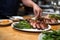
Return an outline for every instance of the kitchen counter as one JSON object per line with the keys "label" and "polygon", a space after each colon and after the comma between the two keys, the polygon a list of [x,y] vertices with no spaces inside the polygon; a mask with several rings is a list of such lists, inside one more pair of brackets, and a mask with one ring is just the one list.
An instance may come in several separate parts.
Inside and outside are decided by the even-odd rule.
{"label": "kitchen counter", "polygon": [[[19,31],[14,29],[10,26],[0,26],[0,40],[38,40],[38,37],[40,33],[35,33],[27,32]],[[55,30],[60,29],[60,24],[58,25],[50,25],[53,27],[51,29]],[[30,18],[32,17],[24,16],[24,18]]]}

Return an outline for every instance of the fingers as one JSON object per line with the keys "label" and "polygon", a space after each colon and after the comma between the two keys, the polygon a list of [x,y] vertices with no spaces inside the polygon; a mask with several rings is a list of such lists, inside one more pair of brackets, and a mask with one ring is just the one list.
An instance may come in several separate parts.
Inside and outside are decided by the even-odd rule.
{"label": "fingers", "polygon": [[40,11],[38,10],[36,14],[36,18],[39,18],[40,16]]}
{"label": "fingers", "polygon": [[34,12],[36,18],[37,18],[41,17],[42,11],[42,9],[38,8],[40,9],[35,9]]}
{"label": "fingers", "polygon": [[33,12],[34,10],[34,14],[36,17],[37,13],[37,12],[34,8]]}
{"label": "fingers", "polygon": [[40,8],[39,14],[41,15],[39,15],[41,18],[42,13],[42,9]]}

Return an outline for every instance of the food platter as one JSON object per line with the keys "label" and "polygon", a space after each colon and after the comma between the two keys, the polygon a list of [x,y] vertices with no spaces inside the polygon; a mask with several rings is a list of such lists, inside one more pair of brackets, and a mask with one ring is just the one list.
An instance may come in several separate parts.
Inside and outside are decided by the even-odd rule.
{"label": "food platter", "polygon": [[48,14],[44,16],[43,17],[47,19],[48,22],[49,20],[51,21],[46,24],[55,25],[60,24],[60,14]]}
{"label": "food platter", "polygon": [[48,28],[43,30],[39,29],[41,30],[35,29],[20,29],[15,27],[14,25],[15,25],[20,22],[16,22],[11,25],[12,27],[12,28],[22,31],[33,32],[37,32],[46,31],[51,29],[51,27],[52,26],[48,25]]}
{"label": "food platter", "polygon": [[0,19],[0,25],[3,26],[11,24],[13,21],[9,19]]}
{"label": "food platter", "polygon": [[[45,23],[51,25],[56,25],[60,24],[60,20],[57,20],[57,22],[53,23]],[[35,21],[35,18],[31,18],[34,19]],[[47,18],[47,21],[46,22],[49,20]],[[53,19],[53,21],[54,21],[54,20]]]}
{"label": "food platter", "polygon": [[57,23],[48,23],[46,24],[52,25],[56,25],[60,24],[60,20],[59,19]]}
{"label": "food platter", "polygon": [[[45,23],[51,25],[56,25],[60,24],[60,20],[56,20],[58,21],[54,23]],[[35,20],[35,16],[34,18],[31,19]]]}

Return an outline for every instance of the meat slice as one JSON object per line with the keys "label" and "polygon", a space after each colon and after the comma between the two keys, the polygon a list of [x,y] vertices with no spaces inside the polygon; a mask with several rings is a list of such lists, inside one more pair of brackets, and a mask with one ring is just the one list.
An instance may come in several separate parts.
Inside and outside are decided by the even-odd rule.
{"label": "meat slice", "polygon": [[36,23],[37,21],[36,25],[37,29],[38,29],[42,28],[40,26],[40,21],[37,20]]}
{"label": "meat slice", "polygon": [[29,19],[27,20],[30,24],[30,25],[34,27],[32,28],[40,29],[44,29],[48,27],[46,24],[46,20],[43,18],[42,18],[35,20]]}
{"label": "meat slice", "polygon": [[52,18],[51,21],[53,23],[57,23],[58,21],[54,18]]}

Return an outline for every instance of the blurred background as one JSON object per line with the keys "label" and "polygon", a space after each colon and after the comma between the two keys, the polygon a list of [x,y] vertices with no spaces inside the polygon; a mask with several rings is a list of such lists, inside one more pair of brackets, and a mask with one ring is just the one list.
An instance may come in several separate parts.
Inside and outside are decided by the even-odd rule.
{"label": "blurred background", "polygon": [[[51,12],[49,13],[55,13],[53,12],[58,13],[60,13],[60,0],[33,0],[38,6],[39,4],[39,8],[40,6],[43,10],[43,13],[49,12],[47,13]],[[16,15],[22,15],[23,16],[24,15],[33,14],[33,9],[24,5],[20,0],[20,5],[18,10],[18,14]]]}

